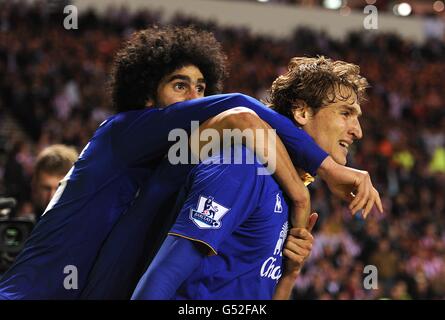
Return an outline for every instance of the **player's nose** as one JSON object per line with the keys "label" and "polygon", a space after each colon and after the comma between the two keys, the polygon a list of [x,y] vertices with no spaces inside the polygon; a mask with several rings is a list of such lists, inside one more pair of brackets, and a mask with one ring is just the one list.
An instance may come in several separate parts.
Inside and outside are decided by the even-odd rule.
{"label": "player's nose", "polygon": [[187,98],[191,99],[195,99],[201,97],[200,92],[199,93],[198,89],[191,89],[189,92],[189,97]]}
{"label": "player's nose", "polygon": [[360,122],[358,119],[355,119],[352,124],[350,128],[350,132],[354,138],[354,140],[360,140],[363,136],[363,134]]}

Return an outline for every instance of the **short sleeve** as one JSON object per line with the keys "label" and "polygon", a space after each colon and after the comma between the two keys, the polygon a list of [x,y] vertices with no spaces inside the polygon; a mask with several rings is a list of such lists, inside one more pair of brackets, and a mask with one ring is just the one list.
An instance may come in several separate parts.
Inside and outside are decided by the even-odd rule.
{"label": "short sleeve", "polygon": [[[250,164],[223,164],[209,163],[213,160],[209,158],[206,162],[199,165],[192,171],[191,187],[187,197],[171,230],[170,235],[178,236],[202,243],[208,246],[213,253],[217,254],[218,249],[225,238],[229,235],[254,212],[259,201],[259,197],[264,180],[264,176],[257,174],[258,163]],[[243,147],[245,152],[251,152]]]}

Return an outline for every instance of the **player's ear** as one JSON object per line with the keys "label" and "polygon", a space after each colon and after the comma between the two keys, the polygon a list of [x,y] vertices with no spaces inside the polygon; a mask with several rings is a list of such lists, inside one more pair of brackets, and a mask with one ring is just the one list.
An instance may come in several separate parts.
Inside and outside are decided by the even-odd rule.
{"label": "player's ear", "polygon": [[293,115],[294,118],[297,123],[302,126],[306,125],[309,119],[312,114],[310,107],[303,101],[301,100],[297,100],[294,104],[292,109]]}

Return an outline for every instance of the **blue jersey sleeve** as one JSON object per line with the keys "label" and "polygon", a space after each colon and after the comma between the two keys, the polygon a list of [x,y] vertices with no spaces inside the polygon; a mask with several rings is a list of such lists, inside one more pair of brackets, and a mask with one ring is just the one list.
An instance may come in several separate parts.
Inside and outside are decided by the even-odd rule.
{"label": "blue jersey sleeve", "polygon": [[222,112],[235,107],[246,107],[256,112],[265,122],[275,129],[285,145],[295,165],[313,175],[327,155],[304,130],[299,129],[287,118],[267,107],[257,100],[242,94],[236,93],[210,96],[204,98],[191,100],[174,104],[166,108],[157,108],[140,111],[132,111],[119,114],[113,120],[114,124],[113,147],[123,161],[129,165],[133,165],[155,159],[166,154],[173,141],[168,141],[168,136],[172,129],[184,129],[190,134],[191,120],[202,122]]}
{"label": "blue jersey sleeve", "polygon": [[132,296],[132,300],[162,300],[171,299],[174,295],[179,287],[200,264],[204,256],[190,241],[176,237],[168,236],[154,259],[140,280]]}
{"label": "blue jersey sleeve", "polygon": [[[177,219],[169,234],[181,237],[207,245],[210,249],[209,253],[217,254],[218,249],[223,241],[242,223],[254,212],[259,201],[259,196],[264,183],[264,176],[255,174],[258,164],[215,164],[214,159],[210,158],[207,161],[197,166],[191,173],[191,185],[186,199],[180,211]],[[252,152],[243,148],[244,152]]]}

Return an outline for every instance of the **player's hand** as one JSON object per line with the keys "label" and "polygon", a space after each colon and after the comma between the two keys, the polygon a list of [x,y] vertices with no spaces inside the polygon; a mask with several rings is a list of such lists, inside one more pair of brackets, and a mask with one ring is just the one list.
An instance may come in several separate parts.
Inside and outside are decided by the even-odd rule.
{"label": "player's hand", "polygon": [[311,232],[318,218],[318,213],[312,213],[309,217],[307,228],[294,228],[290,229],[288,236],[286,240],[284,249],[283,250],[283,254],[286,259],[284,267],[284,271],[286,275],[296,278],[300,272],[306,260],[309,256],[311,252],[313,244],[314,239]]}
{"label": "player's hand", "polygon": [[359,170],[344,166],[338,164],[329,157],[327,157],[320,167],[317,172],[320,176],[327,184],[332,193],[339,198],[348,202],[352,215],[356,214],[358,211],[363,209],[363,216],[365,219],[374,206],[383,214],[383,208],[379,193],[373,186],[369,173],[366,171]]}

